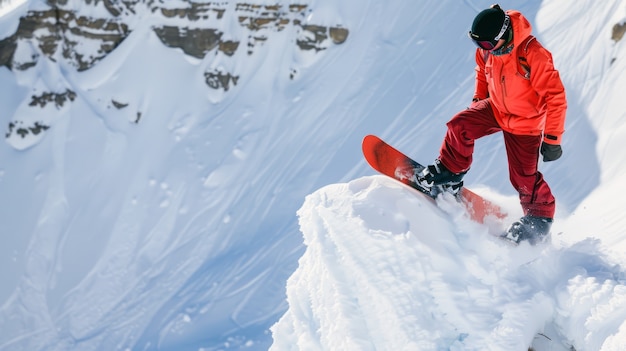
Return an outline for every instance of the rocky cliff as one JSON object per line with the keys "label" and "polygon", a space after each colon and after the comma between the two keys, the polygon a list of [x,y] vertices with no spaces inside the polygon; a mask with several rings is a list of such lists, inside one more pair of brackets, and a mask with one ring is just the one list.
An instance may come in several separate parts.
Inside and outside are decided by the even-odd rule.
{"label": "rocky cliff", "polygon": [[[310,23],[306,18],[316,10],[309,4],[279,4],[269,5],[246,2],[231,3],[226,1],[219,2],[138,0],[132,1],[94,0],[77,1],[67,0],[48,0],[45,5],[29,10],[19,18],[19,23],[13,35],[0,39],[0,64],[15,72],[33,69],[43,60],[55,63],[62,62],[80,72],[90,70],[117,49],[122,42],[131,36],[138,22],[150,15],[152,25],[151,29],[163,45],[196,59],[204,59],[207,55],[220,53],[230,57],[243,50],[246,55],[254,55],[257,48],[272,38],[273,33],[289,30],[294,32],[295,39],[293,43],[300,50],[316,53],[345,42],[350,31],[340,25],[327,26]],[[65,103],[71,103],[76,97],[73,86],[48,88],[49,91],[39,91],[29,98],[28,104],[33,108],[42,108],[51,103],[58,109]],[[241,81],[247,79],[238,72],[221,69],[203,72],[207,89],[229,91]],[[23,138],[47,130],[50,126],[45,120],[25,121],[13,119],[7,129],[6,138],[19,136]],[[120,109],[127,104],[111,99],[113,107]],[[232,27],[233,22],[240,28],[231,32],[224,29]],[[291,71],[290,79],[296,75]],[[140,112],[135,122],[139,121]]]}

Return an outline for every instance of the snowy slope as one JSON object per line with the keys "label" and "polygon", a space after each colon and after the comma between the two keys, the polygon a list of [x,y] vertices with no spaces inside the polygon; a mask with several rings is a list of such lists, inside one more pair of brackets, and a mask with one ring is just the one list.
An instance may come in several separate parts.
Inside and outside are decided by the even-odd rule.
{"label": "snowy slope", "polygon": [[487,229],[467,218],[462,207],[451,198],[439,199],[439,208],[413,190],[383,176],[374,176],[326,187],[309,196],[298,212],[307,250],[300,260],[299,268],[287,283],[290,309],[272,329],[275,341],[272,350],[526,350],[531,343],[539,350],[568,350],[571,342],[579,350],[621,350],[626,343],[626,272],[606,257],[598,241],[590,239],[571,244],[514,247],[488,234]]}
{"label": "snowy slope", "polygon": [[[530,345],[538,350],[625,350],[626,346],[626,274],[624,197],[623,125],[625,106],[623,100],[626,46],[610,40],[611,27],[626,18],[626,4],[622,2],[607,3],[606,7],[584,2],[566,6],[562,1],[545,1],[537,13],[536,22],[545,44],[552,49],[567,86],[570,105],[565,147],[566,154],[557,167],[546,165],[542,167],[559,200],[559,211],[552,244],[533,248],[526,245],[514,248],[490,236],[487,227],[472,223],[450,199],[438,199],[439,209],[409,189],[381,176],[365,177],[348,183],[328,186],[309,196],[299,212],[300,224],[307,248],[287,286],[290,309],[272,329],[275,350],[527,350]],[[491,188],[479,191],[504,205],[514,220],[519,210],[513,198],[504,199]]]}
{"label": "snowy slope", "polygon": [[[78,74],[70,65],[42,60],[31,71],[11,72],[2,67],[2,103],[16,112],[4,119],[43,118],[52,125],[45,135],[29,139],[10,138],[0,146],[2,213],[1,277],[0,349],[41,349],[46,348],[86,350],[126,348],[187,349],[270,345],[268,329],[285,310],[284,284],[301,252],[301,239],[296,227],[295,213],[305,195],[329,180],[318,180],[333,152],[318,155],[310,151],[313,144],[337,146],[345,136],[340,125],[351,120],[336,119],[331,110],[348,98],[337,92],[346,88],[333,83],[317,94],[315,99],[307,98],[307,87],[322,85],[337,74],[331,62],[341,51],[328,52],[326,66],[293,82],[288,75],[294,70],[305,71],[318,57],[301,52],[293,43],[297,34],[294,28],[276,33],[252,57],[243,52],[232,60],[214,52],[201,61],[164,46],[150,29],[160,18],[146,11],[134,24],[132,35],[96,67]],[[71,87],[77,96],[74,102],[59,109],[51,106],[34,117],[29,106],[30,85],[34,91]],[[242,80],[232,94],[207,89],[203,70],[233,64]],[[234,15],[215,24],[237,29]],[[112,100],[128,104],[121,110],[110,105]],[[318,127],[329,131],[312,133]]]}
{"label": "snowy slope", "polygon": [[[622,1],[610,2],[601,7],[582,2],[568,7],[563,16],[550,15],[563,12],[562,6],[557,1],[547,2],[537,18],[538,28],[546,32],[546,44],[555,47],[555,51],[564,57],[574,57],[574,60],[563,60],[561,67],[564,72],[571,71],[566,77],[570,87],[568,94],[572,103],[571,116],[576,119],[569,124],[572,142],[578,145],[576,154],[571,157],[583,163],[583,167],[577,162],[570,162],[571,171],[583,169],[582,177],[588,177],[597,183],[592,192],[574,210],[565,227],[579,240],[588,235],[602,238],[606,245],[622,253],[626,251],[626,234],[623,210],[626,206],[625,196],[615,196],[626,192],[624,181],[626,166],[621,152],[624,148],[626,110],[622,92],[626,89],[626,49],[623,39],[616,43],[610,39],[613,27],[617,24],[625,25],[626,21],[626,4]],[[584,27],[584,35],[572,35],[573,41],[566,44],[561,37],[571,34],[571,28]],[[596,162],[589,162],[592,154]]]}
{"label": "snowy slope", "polygon": [[[624,44],[610,41],[610,27],[626,17],[624,6],[619,0],[604,3],[551,1],[524,4],[521,8],[537,26],[540,38],[552,49],[569,91],[570,107],[563,161],[542,167],[559,200],[559,245],[541,252],[501,248],[487,239],[467,240],[482,229],[421,202],[405,189],[375,177],[360,159],[360,140],[368,132],[381,135],[417,159],[427,161],[435,157],[448,117],[466,105],[472,94],[473,47],[465,35],[472,15],[492,2],[424,1],[396,0],[381,2],[319,0],[302,2],[311,6],[303,20],[311,24],[349,28],[348,41],[318,52],[302,50],[293,44],[302,33],[294,26],[266,33],[267,39],[250,54],[241,49],[231,57],[215,50],[200,59],[164,46],[151,28],[164,23],[160,14],[142,9],[126,19],[133,32],[109,55],[89,70],[79,72],[65,60],[42,60],[24,72],[0,67],[0,121],[5,127],[12,121],[45,121],[51,128],[32,138],[9,137],[0,146],[0,350],[100,350],[123,349],[170,350],[268,349],[274,341],[275,348],[319,345],[400,346],[424,342],[435,347],[481,345],[494,327],[527,323],[513,311],[527,315],[545,306],[512,340],[529,340],[547,323],[555,334],[577,346],[617,345],[624,340],[619,315],[609,309],[623,306],[621,271],[610,262],[622,260],[604,247],[625,248],[623,200],[612,195],[624,189],[620,132],[623,110],[619,93],[624,81]],[[499,200],[516,216],[515,198],[508,183],[501,141],[496,137],[480,142],[468,184]],[[30,9],[46,7],[42,0],[1,2],[0,34],[7,37],[16,29],[18,18]],[[208,22],[234,40],[250,35],[238,22],[236,2],[224,2],[227,10],[223,19]],[[69,89],[77,94],[71,104],[30,109],[30,95]],[[229,91],[207,89],[204,72],[233,71],[241,78]],[[432,259],[439,264],[431,277],[432,289],[419,284],[431,262],[415,269],[411,262]],[[93,8],[78,0],[67,5],[88,16],[105,13],[102,2]],[[428,236],[414,228],[421,215],[438,219]],[[328,235],[343,242],[341,253],[315,241]],[[531,257],[559,267],[546,271],[524,263]],[[25,61],[40,50],[35,45],[22,47],[17,55]],[[478,310],[452,301],[470,301],[463,286],[471,286]],[[442,307],[431,307],[434,320],[418,306],[430,305],[434,298]],[[357,246],[345,236],[344,228],[363,239]],[[349,212],[355,202],[361,204],[360,221]],[[485,307],[493,291],[499,298],[492,310]],[[167,25],[186,25],[184,18],[167,19]],[[524,289],[508,291],[505,283],[522,285]],[[382,322],[371,316],[395,312]],[[461,313],[474,317],[458,326]],[[123,102],[127,107],[114,108],[112,101]],[[320,315],[337,317],[332,324]],[[173,1],[164,6],[177,6],[185,1]],[[364,260],[368,252],[378,260]]]}

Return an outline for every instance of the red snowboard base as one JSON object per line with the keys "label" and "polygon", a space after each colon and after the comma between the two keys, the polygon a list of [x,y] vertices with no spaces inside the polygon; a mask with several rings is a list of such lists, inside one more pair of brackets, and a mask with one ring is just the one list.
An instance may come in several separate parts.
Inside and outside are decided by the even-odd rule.
{"label": "red snowboard base", "polygon": [[[395,179],[415,189],[434,201],[435,196],[430,191],[411,180],[413,174],[422,170],[424,166],[413,160],[374,135],[368,135],[363,139],[362,148],[365,158],[372,168],[383,174]],[[491,216],[502,219],[507,216],[500,207],[468,189],[463,187],[460,194],[460,201],[464,204],[471,219],[479,223],[484,223],[486,217]]]}

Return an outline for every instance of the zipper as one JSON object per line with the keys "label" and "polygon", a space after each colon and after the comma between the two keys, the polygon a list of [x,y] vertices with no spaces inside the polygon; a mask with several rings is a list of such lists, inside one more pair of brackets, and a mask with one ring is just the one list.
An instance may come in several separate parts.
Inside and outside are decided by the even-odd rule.
{"label": "zipper", "polygon": [[504,75],[502,72],[503,72],[503,64],[500,68],[500,72],[499,73],[501,77],[501,83],[500,81],[502,93],[503,99],[502,97],[502,102],[508,115],[512,115],[511,114],[506,104],[507,93],[505,76]]}

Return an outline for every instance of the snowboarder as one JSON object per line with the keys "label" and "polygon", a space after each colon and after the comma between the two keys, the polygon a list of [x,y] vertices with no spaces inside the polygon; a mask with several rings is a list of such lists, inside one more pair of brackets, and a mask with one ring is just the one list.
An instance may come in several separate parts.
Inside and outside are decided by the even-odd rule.
{"label": "snowboarder", "polygon": [[447,132],[443,141],[438,158],[417,176],[423,186],[439,186],[453,193],[461,189],[463,177],[470,168],[475,139],[502,131],[508,160],[510,181],[518,193],[524,216],[509,227],[505,235],[509,239],[518,243],[524,240],[534,244],[545,239],[551,227],[555,211],[555,199],[543,176],[538,170],[538,161],[541,153],[544,162],[556,160],[562,155],[561,138],[563,133],[567,103],[564,88],[559,75],[553,64],[552,55],[532,36],[530,23],[520,12],[513,10],[504,11],[496,4],[480,12],[474,19],[469,36],[478,47],[475,56],[477,65],[473,101],[469,108],[456,114],[447,124]]}

